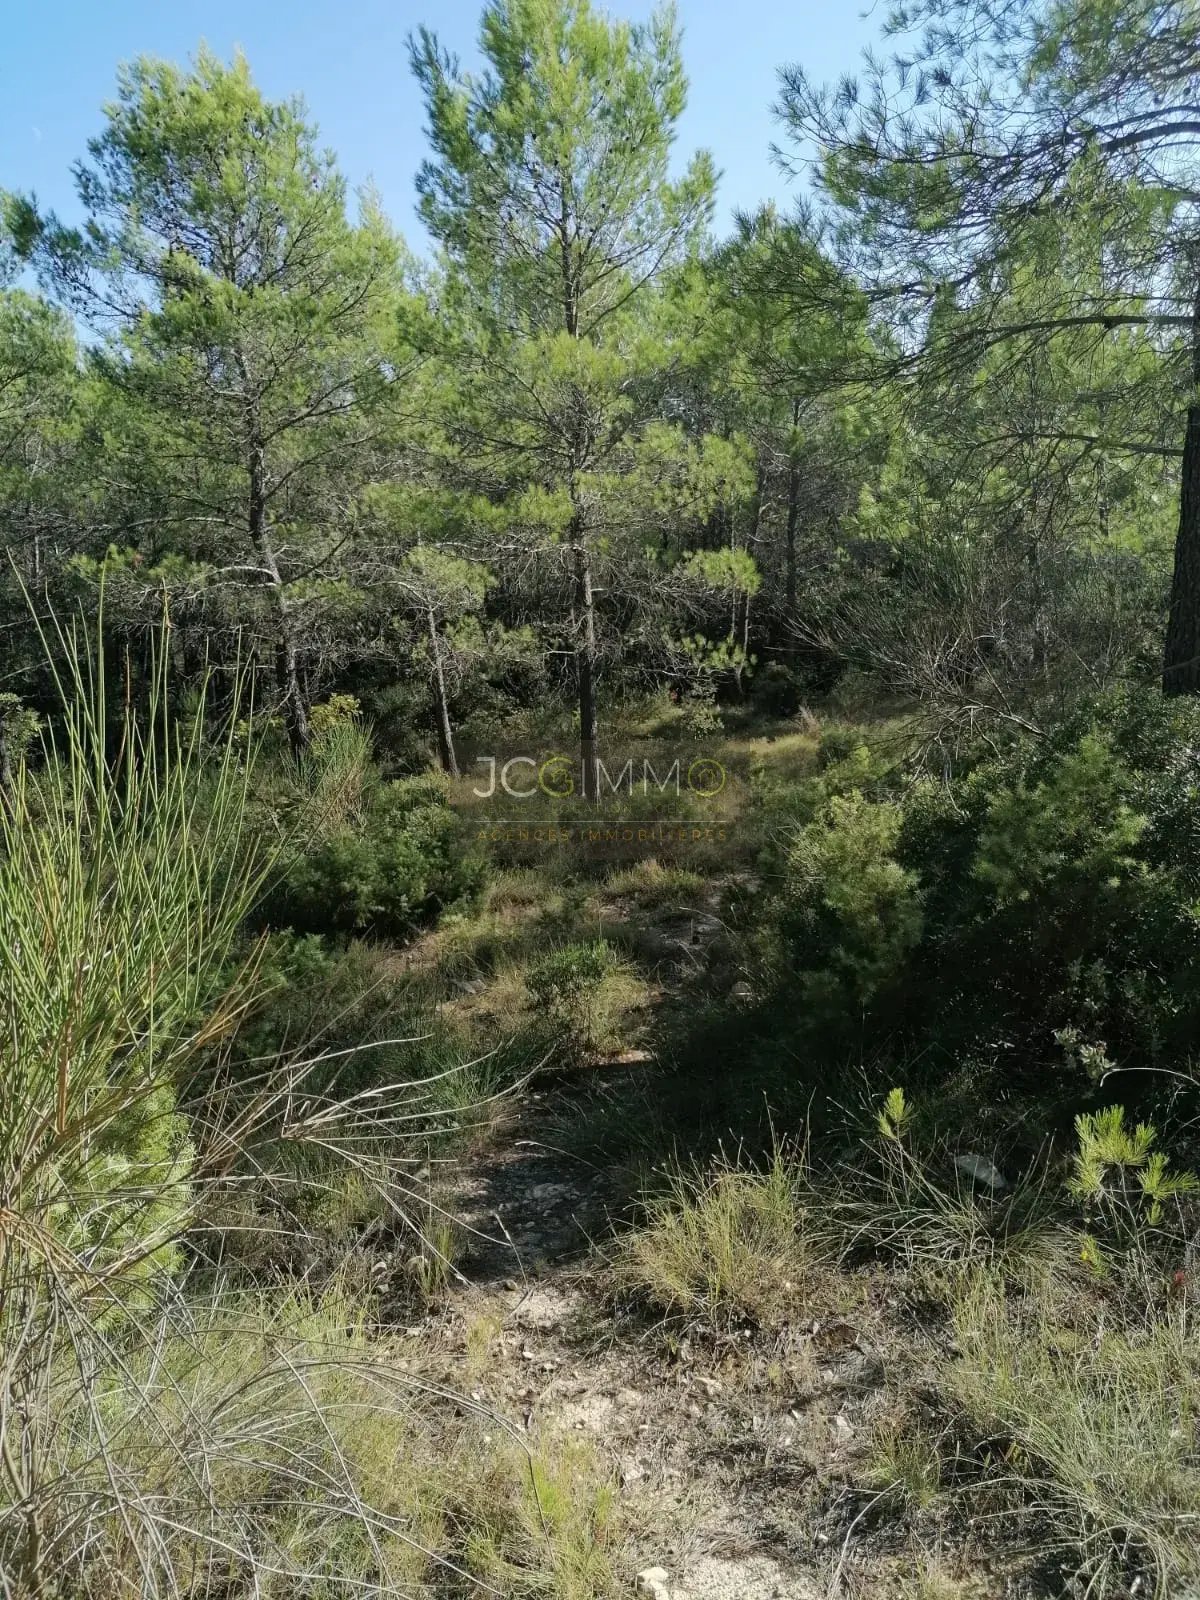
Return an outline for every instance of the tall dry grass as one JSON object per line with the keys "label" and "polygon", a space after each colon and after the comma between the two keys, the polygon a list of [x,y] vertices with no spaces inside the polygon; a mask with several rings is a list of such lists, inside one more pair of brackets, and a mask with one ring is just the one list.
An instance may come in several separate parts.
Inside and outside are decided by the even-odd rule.
{"label": "tall dry grass", "polygon": [[393,1591],[418,1569],[422,1513],[400,1489],[414,1387],[371,1353],[354,1300],[296,1292],[236,1293],[204,1261],[206,1229],[252,1195],[259,1212],[289,1227],[287,1192],[335,1162],[372,1186],[384,1211],[402,1221],[416,1192],[407,1153],[428,1120],[428,1084],[392,1083],[339,1099],[326,1060],[285,1059],[232,1070],[225,1047],[259,997],[262,978],[242,930],[274,860],[246,824],[253,765],[230,731],[171,716],[161,647],[145,704],[110,705],[102,652],[61,637],[54,641],[61,705],[39,755],[14,773],[0,819],[0,1582],[8,1596]]}

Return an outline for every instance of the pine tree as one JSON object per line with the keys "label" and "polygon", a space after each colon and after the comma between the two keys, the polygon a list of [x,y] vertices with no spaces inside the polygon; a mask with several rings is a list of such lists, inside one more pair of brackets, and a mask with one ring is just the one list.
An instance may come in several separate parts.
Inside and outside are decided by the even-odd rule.
{"label": "pine tree", "polygon": [[434,334],[455,375],[448,389],[447,430],[467,459],[461,477],[512,505],[527,530],[535,526],[568,555],[570,592],[568,637],[575,664],[584,794],[597,794],[599,632],[597,560],[607,555],[607,581],[615,581],[623,522],[616,504],[619,484],[636,471],[639,440],[648,423],[664,420],[664,373],[671,361],[653,302],[661,274],[699,245],[710,214],[715,178],[707,155],[698,154],[678,181],[668,177],[670,150],[686,93],[675,18],[663,9],[644,27],[611,21],[584,0],[493,0],[482,15],[481,44],[486,66],[480,77],[465,75],[425,29],[412,40],[412,62],[426,100],[433,154],[418,179],[423,218],[445,253],[444,320]]}
{"label": "pine tree", "polygon": [[113,517],[139,540],[151,507],[155,554],[187,562],[193,587],[239,597],[273,657],[280,704],[293,750],[308,742],[307,667],[321,609],[321,582],[340,577],[355,493],[402,366],[395,339],[400,247],[370,202],[358,227],[346,218],[346,186],[298,101],[267,102],[240,56],[229,66],[202,50],[190,72],[146,58],[123,70],[106,126],[75,173],[87,225],[75,231],[20,204],[14,208],[14,232],[46,276],[105,336],[91,358],[109,392],[104,422],[108,477],[128,510]]}

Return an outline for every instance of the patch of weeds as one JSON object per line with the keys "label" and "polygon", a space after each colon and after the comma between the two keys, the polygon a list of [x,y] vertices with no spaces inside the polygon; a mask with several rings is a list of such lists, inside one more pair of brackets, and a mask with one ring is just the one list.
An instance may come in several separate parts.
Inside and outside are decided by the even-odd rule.
{"label": "patch of weeds", "polygon": [[[112,1593],[255,1592],[268,1572],[296,1594],[410,1592],[429,1573],[431,1525],[421,1481],[428,1483],[426,1421],[411,1384],[369,1350],[363,1305],[334,1286],[319,1299],[300,1289],[289,1295],[226,1296],[173,1306],[93,1373],[86,1393],[54,1395],[44,1430],[46,1482],[69,1485],[71,1529],[81,1554],[70,1570],[69,1586]],[[0,1517],[0,1561],[11,1573],[16,1517]],[[48,1519],[44,1525],[60,1534],[68,1524]]]}
{"label": "patch of weeds", "polygon": [[871,1437],[869,1479],[873,1486],[886,1491],[909,1511],[920,1512],[932,1506],[939,1497],[942,1483],[942,1455],[940,1441],[911,1413],[904,1411],[879,1422]]}
{"label": "patch of weeds", "polygon": [[448,1217],[431,1209],[419,1231],[414,1233],[414,1249],[405,1262],[405,1276],[411,1293],[421,1307],[426,1309],[438,1304],[443,1300],[455,1274],[455,1262],[462,1254],[463,1241],[460,1231]]}
{"label": "patch of weeds", "polygon": [[619,1238],[611,1268],[616,1287],[655,1310],[722,1328],[745,1323],[767,1325],[797,1298],[814,1269],[828,1261],[828,1251],[815,1233],[799,1168],[780,1150],[763,1171],[724,1162],[705,1175],[673,1174],[665,1194],[649,1200],[645,1224]]}
{"label": "patch of weeds", "polygon": [[494,1312],[483,1312],[470,1317],[465,1330],[465,1357],[467,1374],[472,1380],[485,1376],[494,1367],[496,1342],[503,1330],[503,1318]]}
{"label": "patch of weeds", "polygon": [[875,1137],[828,1179],[826,1194],[829,1220],[841,1233],[843,1253],[849,1258],[864,1254],[895,1260],[909,1268],[1004,1261],[1010,1268],[1043,1258],[1051,1245],[1057,1204],[1041,1173],[1031,1168],[1010,1184],[988,1159],[977,1156],[957,1157],[942,1140],[920,1142],[914,1135],[912,1109],[901,1090],[894,1087],[876,1114]]}
{"label": "patch of weeds", "polygon": [[961,1600],[972,1591],[967,1584],[949,1572],[940,1557],[925,1551],[915,1550],[913,1554],[913,1566],[899,1580],[898,1594],[901,1600]]}
{"label": "patch of weeds", "polygon": [[703,897],[706,880],[698,873],[686,867],[651,858],[614,872],[607,879],[604,888],[609,895],[629,899],[646,909],[693,905]]}
{"label": "patch of weeds", "polygon": [[576,1060],[618,1050],[628,1042],[632,1016],[645,1005],[646,986],[626,960],[617,954],[607,942],[600,939],[585,943],[568,944],[550,952],[528,969],[524,980],[531,1001],[558,1034],[564,1054]]}
{"label": "patch of weeds", "polygon": [[1013,1296],[1000,1274],[980,1271],[964,1285],[953,1308],[954,1331],[960,1355],[946,1363],[944,1385],[985,1444],[992,1477],[1020,1489],[1024,1505],[1050,1520],[1065,1541],[1077,1547],[1095,1593],[1140,1574],[1147,1593],[1174,1594],[1200,1579],[1200,1345],[1186,1309],[1148,1307],[1130,1328],[1114,1327],[1114,1307],[1079,1284],[1071,1294]]}
{"label": "patch of weeds", "polygon": [[[626,1527],[615,1483],[588,1442],[574,1438],[545,1440],[535,1454],[527,1454],[517,1442],[491,1433],[465,1441],[447,1465],[443,1480],[445,1515],[451,1550],[461,1546],[471,1578],[490,1584],[510,1600],[608,1600],[628,1591],[619,1571]],[[463,1595],[478,1593],[477,1582],[464,1585]]]}

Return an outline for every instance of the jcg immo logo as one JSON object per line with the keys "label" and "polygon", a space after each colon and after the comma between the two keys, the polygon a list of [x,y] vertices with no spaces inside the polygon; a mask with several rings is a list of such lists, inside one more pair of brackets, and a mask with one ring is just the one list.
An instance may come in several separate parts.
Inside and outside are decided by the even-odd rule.
{"label": "jcg immo logo", "polygon": [[727,769],[712,751],[658,743],[595,754],[585,768],[586,756],[553,749],[488,750],[468,756],[462,764],[463,775],[455,789],[455,804],[473,819],[477,841],[489,846],[523,848],[570,845],[585,851],[616,855],[656,854],[678,846],[726,843],[730,804]]}
{"label": "jcg immo logo", "polygon": [[[727,777],[725,766],[709,754],[675,755],[672,759],[628,756],[622,761],[595,757],[595,802],[602,803],[607,799],[658,796],[679,800],[687,796],[712,801],[725,788]],[[478,801],[506,800],[522,805],[568,800],[583,793],[583,762],[554,752],[536,756],[527,754],[483,755],[475,757],[475,780],[471,792]]]}

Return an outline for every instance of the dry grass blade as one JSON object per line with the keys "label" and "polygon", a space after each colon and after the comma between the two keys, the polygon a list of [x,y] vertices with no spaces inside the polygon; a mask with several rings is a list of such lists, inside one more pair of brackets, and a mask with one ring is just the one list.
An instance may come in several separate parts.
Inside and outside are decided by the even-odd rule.
{"label": "dry grass blade", "polygon": [[[6,1091],[0,1106],[0,1579],[7,1594],[419,1593],[430,1568],[439,1519],[418,1473],[411,1484],[399,1463],[429,1455],[415,1385],[369,1351],[362,1309],[342,1290],[252,1296],[217,1285],[198,1301],[186,1267],[215,1211],[248,1186],[289,1225],[288,1192],[313,1175],[297,1172],[295,1156],[349,1170],[400,1218],[417,1191],[407,1150],[447,1120],[427,1081],[399,1082],[338,1100],[324,1058],[282,1061],[240,1076],[224,1049],[261,990],[258,953],[239,957],[245,919],[273,864],[246,824],[253,760],[198,716],[182,727],[169,714],[162,640],[147,706],[124,705],[113,736],[101,657],[59,636],[62,711],[38,765],[19,767],[0,817],[0,1059]],[[489,1587],[455,1567],[459,1587]]]}

